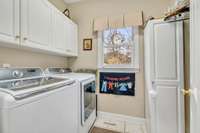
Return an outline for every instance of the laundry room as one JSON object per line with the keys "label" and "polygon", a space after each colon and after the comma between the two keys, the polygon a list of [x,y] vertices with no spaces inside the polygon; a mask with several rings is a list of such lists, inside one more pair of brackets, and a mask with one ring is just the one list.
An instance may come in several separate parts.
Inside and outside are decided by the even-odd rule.
{"label": "laundry room", "polygon": [[200,133],[200,128],[197,123],[200,119],[199,115],[200,105],[199,95],[200,90],[198,69],[200,65],[198,58],[200,55],[198,51],[199,47],[200,4],[199,0],[79,0],[0,0],[0,133]]}

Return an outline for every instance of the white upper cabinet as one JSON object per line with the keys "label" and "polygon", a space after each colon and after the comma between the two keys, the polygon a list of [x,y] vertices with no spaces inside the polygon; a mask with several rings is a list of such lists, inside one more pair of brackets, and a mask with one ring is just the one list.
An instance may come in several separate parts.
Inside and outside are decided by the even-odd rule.
{"label": "white upper cabinet", "polygon": [[77,56],[77,39],[78,34],[77,30],[77,25],[68,18],[47,0],[0,0],[0,42],[6,42],[4,46],[10,47],[10,44],[20,44],[21,47],[15,45],[11,45],[16,48],[25,48],[31,50],[43,52],[56,54],[64,56]]}
{"label": "white upper cabinet", "polygon": [[12,43],[17,44],[19,44],[19,37],[20,39],[19,30],[19,0],[0,0],[0,41]]}
{"label": "white upper cabinet", "polygon": [[25,45],[29,47],[35,48],[46,49],[44,50],[49,49],[49,47],[52,43],[51,37],[52,29],[52,9],[48,1],[46,0],[21,0],[21,21],[22,41],[22,45]]}

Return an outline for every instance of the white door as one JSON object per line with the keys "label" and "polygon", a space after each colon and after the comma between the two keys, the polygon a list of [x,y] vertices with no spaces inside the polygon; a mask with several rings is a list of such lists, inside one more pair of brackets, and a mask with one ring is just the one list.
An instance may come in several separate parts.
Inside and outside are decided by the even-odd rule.
{"label": "white door", "polygon": [[145,76],[149,76],[151,81],[147,87],[150,95],[150,109],[151,129],[151,133],[184,133],[184,98],[181,92],[183,85],[183,41],[182,43],[183,37],[183,26],[181,22],[175,23],[169,23],[161,21],[154,21],[149,25],[150,29],[148,35],[150,39],[148,41],[146,45],[145,43],[145,48],[149,49],[149,55],[146,55],[147,58],[145,63],[149,64],[145,71],[149,73]]}
{"label": "white door", "polygon": [[4,41],[12,43],[17,43],[19,44],[20,37],[19,32],[19,0],[0,0],[0,41]]}
{"label": "white door", "polygon": [[190,70],[190,87],[192,91],[192,94],[190,100],[190,106],[191,112],[190,110],[191,115],[190,118],[192,119],[190,120],[191,126],[190,124],[191,133],[199,133],[200,131],[200,91],[200,35],[200,1],[198,0],[192,0],[191,3],[191,36],[190,55]]}
{"label": "white door", "polygon": [[47,49],[48,49],[52,42],[52,8],[48,0],[21,0],[21,23],[22,41],[22,45],[24,45],[32,48]]}

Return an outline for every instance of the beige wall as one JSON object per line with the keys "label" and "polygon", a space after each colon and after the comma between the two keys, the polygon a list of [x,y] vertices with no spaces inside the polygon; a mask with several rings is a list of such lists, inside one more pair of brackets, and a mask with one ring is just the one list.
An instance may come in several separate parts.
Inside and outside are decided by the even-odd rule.
{"label": "beige wall", "polygon": [[[16,67],[16,66],[23,67],[39,67],[44,68],[52,66],[63,66],[61,67],[67,66],[67,58],[57,56],[47,55],[48,54],[35,53],[33,52],[16,49],[12,49],[8,48],[0,47],[0,67],[2,67],[2,64],[11,64],[11,66]],[[65,9],[66,5],[64,4],[63,0],[49,0],[60,10],[61,10]],[[1,41],[0,43],[1,45]]]}
{"label": "beige wall", "polygon": [[[68,6],[71,11],[73,20],[77,22],[79,26],[79,57],[76,59],[70,59],[69,65],[75,69],[82,68],[97,68],[97,40],[92,34],[92,24],[95,17],[111,15],[116,15],[120,14],[133,12],[137,10],[143,10],[145,16],[152,16],[159,17],[163,15],[167,8],[171,4],[171,0],[87,0],[80,3],[72,4]],[[116,113],[138,117],[144,117],[144,98],[145,100],[144,93],[144,84],[143,61],[143,32],[141,29],[140,36],[140,67],[141,67],[140,71],[136,76],[136,96],[134,97],[119,96],[107,95],[100,95],[99,100],[98,107],[99,105],[99,110],[109,112]],[[83,51],[82,48],[83,38],[93,38],[93,51]]]}
{"label": "beige wall", "polygon": [[13,67],[40,67],[44,69],[45,68],[54,66],[55,67],[66,67],[67,65],[67,58],[55,56],[44,54],[27,51],[15,49],[6,48],[0,47],[0,64],[2,67],[2,64],[9,64]]}

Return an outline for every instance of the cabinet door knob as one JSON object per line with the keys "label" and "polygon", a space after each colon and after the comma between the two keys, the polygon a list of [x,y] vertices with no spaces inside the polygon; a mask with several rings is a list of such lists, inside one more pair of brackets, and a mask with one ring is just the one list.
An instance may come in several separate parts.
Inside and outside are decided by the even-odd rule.
{"label": "cabinet door knob", "polygon": [[29,39],[26,37],[23,38],[25,41]]}

